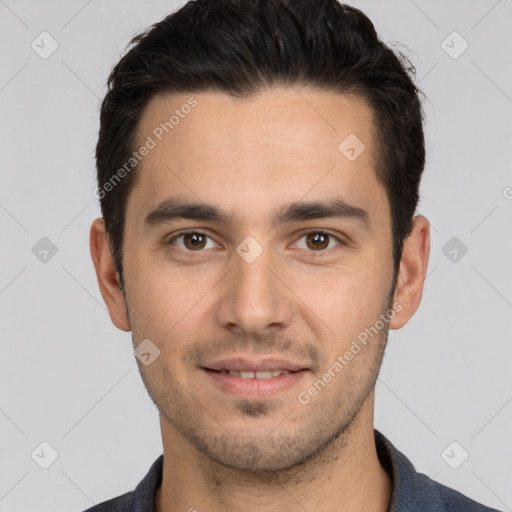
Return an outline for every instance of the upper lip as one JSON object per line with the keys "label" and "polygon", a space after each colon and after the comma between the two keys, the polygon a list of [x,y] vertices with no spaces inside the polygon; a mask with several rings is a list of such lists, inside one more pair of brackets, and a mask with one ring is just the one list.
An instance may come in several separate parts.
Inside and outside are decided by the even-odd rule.
{"label": "upper lip", "polygon": [[308,369],[307,366],[299,364],[293,363],[285,359],[272,357],[270,358],[259,358],[259,359],[240,356],[220,360],[203,365],[204,368],[218,371],[223,370],[252,371],[252,372],[261,371],[280,370],[297,371],[305,369]]}

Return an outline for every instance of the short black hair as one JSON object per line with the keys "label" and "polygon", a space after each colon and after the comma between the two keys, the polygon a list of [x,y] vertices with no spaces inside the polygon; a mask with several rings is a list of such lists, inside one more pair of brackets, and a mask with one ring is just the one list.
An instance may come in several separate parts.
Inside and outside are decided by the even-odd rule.
{"label": "short black hair", "polygon": [[414,82],[416,71],[409,59],[399,51],[394,51],[380,40],[370,19],[360,10],[336,0],[193,0],[130,40],[130,48],[113,69],[108,79],[108,89],[101,107],[99,136],[96,149],[98,187],[97,191],[115,264],[123,286],[122,251],[126,202],[137,170],[122,173],[123,179],[119,179],[119,171],[130,160],[141,115],[149,100],[159,93],[186,93],[218,91],[240,98],[247,98],[274,86],[302,86],[328,91],[358,95],[370,107],[376,150],[374,157],[377,177],[385,187],[390,207],[393,239],[393,261],[396,279],[404,241],[412,231],[412,221],[419,198],[419,186],[425,163],[425,146],[423,130],[423,114],[419,94],[423,94]]}

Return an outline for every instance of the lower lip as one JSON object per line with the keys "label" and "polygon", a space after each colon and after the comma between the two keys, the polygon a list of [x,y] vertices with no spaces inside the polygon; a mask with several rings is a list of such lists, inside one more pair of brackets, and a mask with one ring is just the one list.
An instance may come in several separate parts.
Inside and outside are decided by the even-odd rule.
{"label": "lower lip", "polygon": [[250,398],[264,398],[272,396],[293,386],[304,377],[308,370],[302,370],[265,379],[250,378],[244,379],[240,377],[202,368],[205,372],[221,390],[239,397]]}

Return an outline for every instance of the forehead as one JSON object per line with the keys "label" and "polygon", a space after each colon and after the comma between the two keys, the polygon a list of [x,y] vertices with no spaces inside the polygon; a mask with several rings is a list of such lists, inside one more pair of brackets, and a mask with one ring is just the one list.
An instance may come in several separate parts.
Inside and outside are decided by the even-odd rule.
{"label": "forehead", "polygon": [[263,206],[273,210],[278,204],[301,200],[319,200],[328,196],[345,197],[349,202],[364,204],[372,215],[387,217],[387,197],[375,173],[376,158],[371,111],[362,99],[356,96],[315,90],[284,87],[259,93],[249,99],[238,99],[224,93],[211,91],[192,94],[161,94],[152,98],[142,113],[136,136],[136,149],[151,141],[152,148],[137,166],[137,179],[129,199],[141,217],[157,204],[175,195],[222,206],[226,211],[238,211],[241,219],[251,217],[253,223],[258,221],[253,214],[262,212]]}

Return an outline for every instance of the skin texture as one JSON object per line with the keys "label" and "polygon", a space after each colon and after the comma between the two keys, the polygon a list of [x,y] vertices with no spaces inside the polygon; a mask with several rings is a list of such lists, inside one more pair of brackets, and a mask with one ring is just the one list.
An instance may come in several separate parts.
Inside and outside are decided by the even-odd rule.
{"label": "skin texture", "polygon": [[[149,338],[161,353],[148,367],[138,362],[143,381],[159,411],[164,451],[163,482],[155,498],[158,512],[195,509],[201,512],[227,510],[264,511],[296,510],[300,503],[307,511],[388,511],[392,481],[378,461],[373,436],[374,389],[389,330],[402,327],[415,312],[420,302],[429,256],[429,223],[423,216],[415,216],[413,232],[405,243],[398,278],[394,289],[390,211],[385,190],[377,179],[370,110],[359,97],[315,90],[281,87],[241,101],[219,92],[155,96],[145,108],[138,129],[136,147],[140,147],[155,128],[193,96],[198,103],[143,159],[127,203],[123,255],[125,294],[120,290],[102,219],[96,219],[91,229],[91,251],[101,292],[115,326],[132,334],[134,347]],[[265,399],[243,399],[222,391],[203,368],[217,359],[239,355],[254,359],[272,356],[284,358],[308,369],[291,387]],[[272,213],[289,203],[323,201],[339,198],[368,212],[369,227],[351,217],[299,220],[272,226]],[[230,222],[179,219],[145,227],[144,218],[163,201],[173,198],[211,204],[233,215]],[[298,399],[346,353],[362,331],[375,324],[387,310],[392,318],[331,378],[306,404]],[[337,147],[349,134],[355,134],[367,148],[354,162],[347,159]],[[250,235],[263,251],[249,264],[235,249]],[[178,233],[192,229],[208,235],[196,247]],[[320,251],[306,232],[331,234]]]}

